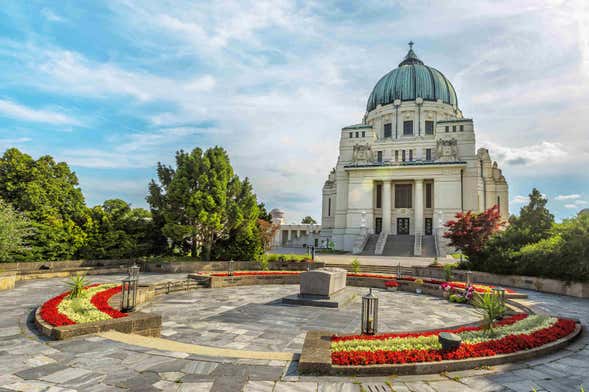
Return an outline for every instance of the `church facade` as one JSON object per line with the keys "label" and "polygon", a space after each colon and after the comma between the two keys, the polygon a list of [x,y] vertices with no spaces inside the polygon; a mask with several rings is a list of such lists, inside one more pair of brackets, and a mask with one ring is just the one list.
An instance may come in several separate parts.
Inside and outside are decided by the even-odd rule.
{"label": "church facade", "polygon": [[459,107],[456,93],[451,83],[441,72],[423,63],[416,55],[411,42],[409,51],[399,66],[382,77],[377,83],[369,97],[365,115],[361,123],[345,127],[341,130],[337,165],[330,173],[323,187],[321,236],[324,241],[333,241],[337,250],[382,254],[389,250],[395,255],[395,244],[411,244],[410,256],[431,255],[427,248],[433,244],[437,255],[444,255],[442,232],[444,223],[460,211],[482,211],[497,204],[503,217],[508,218],[508,185],[496,162],[492,161],[487,149],[475,147],[475,131],[472,119],[464,117]]}

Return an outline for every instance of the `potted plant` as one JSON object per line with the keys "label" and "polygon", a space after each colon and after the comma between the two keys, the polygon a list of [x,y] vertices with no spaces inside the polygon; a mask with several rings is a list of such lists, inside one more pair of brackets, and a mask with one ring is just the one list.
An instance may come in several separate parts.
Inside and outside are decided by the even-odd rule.
{"label": "potted plant", "polygon": [[388,292],[389,291],[397,291],[399,284],[397,281],[393,280],[387,280],[389,281],[385,281],[385,286]]}
{"label": "potted plant", "polygon": [[421,294],[422,292],[422,287],[424,283],[423,279],[419,278],[414,281],[414,282],[416,286],[416,292],[417,294]]}

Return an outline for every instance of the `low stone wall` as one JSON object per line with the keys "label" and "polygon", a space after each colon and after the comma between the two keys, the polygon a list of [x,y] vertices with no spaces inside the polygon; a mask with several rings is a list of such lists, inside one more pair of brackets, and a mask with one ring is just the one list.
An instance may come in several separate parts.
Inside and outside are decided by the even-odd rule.
{"label": "low stone wall", "polygon": [[[533,290],[555,294],[559,294],[583,298],[589,298],[589,282],[585,283],[577,282],[569,282],[553,279],[535,277],[512,275],[502,275],[483,272],[473,271],[472,277],[474,283],[483,283]],[[454,275],[459,278],[464,279],[466,270],[455,270]]]}
{"label": "low stone wall", "polygon": [[341,375],[354,376],[368,376],[413,375],[433,374],[444,372],[457,371],[497,365],[532,359],[558,351],[573,341],[581,333],[582,327],[578,322],[575,331],[563,338],[543,346],[510,354],[505,354],[488,357],[472,358],[461,360],[450,360],[435,362],[379,365],[357,366],[342,366],[332,365],[330,347],[332,332],[326,331],[311,331],[307,333],[299,362],[298,370],[301,375],[326,375],[337,376]]}
{"label": "low stone wall", "polygon": [[210,276],[210,288],[216,288],[240,286],[255,285],[287,284],[299,284],[300,280],[300,274],[291,274],[287,275],[256,275],[234,276]]}
{"label": "low stone wall", "polygon": [[[173,262],[165,262],[157,263],[151,262],[142,264],[142,270],[147,272],[164,273],[185,273],[229,271],[229,262],[225,261],[202,262],[200,261],[175,261]],[[309,268],[313,269],[325,267],[325,263],[315,262],[298,262],[276,261],[270,261],[268,265],[269,270],[301,271],[305,271]],[[254,261],[233,261],[233,271],[261,270],[260,265]]]}
{"label": "low stone wall", "polygon": [[0,291],[13,289],[15,287],[16,277],[16,272],[0,272]]}

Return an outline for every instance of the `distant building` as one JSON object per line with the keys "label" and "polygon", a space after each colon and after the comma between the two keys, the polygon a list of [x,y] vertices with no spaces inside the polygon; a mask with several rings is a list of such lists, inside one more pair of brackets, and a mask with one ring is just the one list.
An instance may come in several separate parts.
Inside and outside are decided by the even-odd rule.
{"label": "distant building", "polygon": [[345,127],[341,130],[337,165],[330,173],[323,189],[321,237],[325,240],[332,240],[338,250],[381,254],[404,255],[409,251],[399,248],[411,245],[411,255],[431,255],[431,247],[436,245],[433,237],[440,228],[459,211],[471,210],[479,212],[498,204],[502,218],[508,219],[508,185],[496,162],[492,161],[488,150],[484,148],[475,149],[475,132],[473,120],[463,117],[454,88],[450,82],[440,71],[423,63],[414,52],[411,43],[409,51],[398,67],[385,75],[378,81],[368,99],[366,113],[361,123]]}
{"label": "distant building", "polygon": [[589,208],[585,208],[578,212],[579,217],[581,215],[589,215]]}
{"label": "distant building", "polygon": [[322,245],[320,241],[320,237],[321,225],[317,224],[311,224],[293,223],[287,224],[285,218],[285,213],[279,209],[275,208],[270,211],[273,224],[278,226],[273,238],[272,244],[272,248],[283,247],[295,247],[314,246],[318,247]]}

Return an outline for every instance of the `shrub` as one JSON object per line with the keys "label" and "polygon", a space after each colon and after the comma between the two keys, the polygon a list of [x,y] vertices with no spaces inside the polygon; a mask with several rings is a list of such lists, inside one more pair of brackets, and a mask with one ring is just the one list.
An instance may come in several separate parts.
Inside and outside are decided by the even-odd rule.
{"label": "shrub", "polygon": [[75,276],[70,278],[70,282],[68,284],[70,291],[69,298],[74,299],[82,297],[84,294],[84,288],[88,283],[86,279],[85,275]]}
{"label": "shrub", "polygon": [[451,263],[443,266],[444,280],[447,281],[451,281],[453,278],[452,270],[458,267],[458,263]]}
{"label": "shrub", "polygon": [[351,265],[352,269],[353,272],[356,273],[360,272],[360,262],[358,258],[356,256],[352,261]]}
{"label": "shrub", "polygon": [[499,296],[492,293],[475,293],[472,299],[471,304],[481,312],[484,316],[484,325],[492,334],[494,322],[505,314],[506,309],[502,302],[501,298]]}

